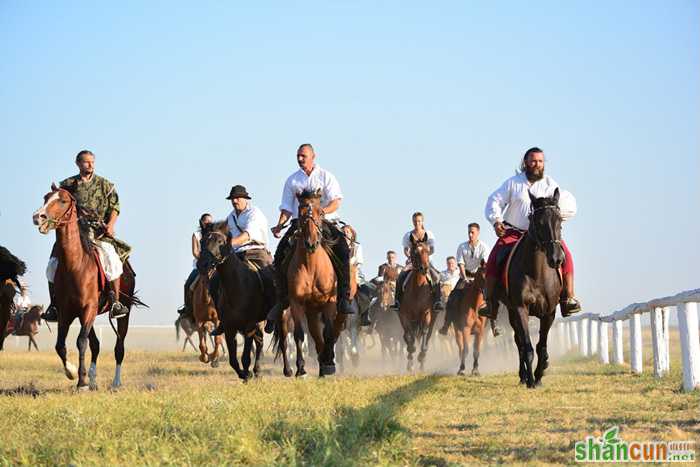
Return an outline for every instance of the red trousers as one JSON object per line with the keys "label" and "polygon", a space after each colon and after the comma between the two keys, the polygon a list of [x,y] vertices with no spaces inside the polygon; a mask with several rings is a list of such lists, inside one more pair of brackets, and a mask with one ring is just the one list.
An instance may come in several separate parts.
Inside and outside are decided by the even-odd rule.
{"label": "red trousers", "polygon": [[[515,244],[522,236],[523,232],[513,229],[507,229],[505,235],[499,238],[493,249],[491,250],[486,267],[486,277],[500,278],[502,274],[502,270],[505,265],[505,260],[502,265],[497,264],[497,259],[500,250],[507,246]],[[574,265],[572,256],[563,239],[561,245],[565,255],[565,259],[561,267],[562,275],[566,276],[574,273]]]}

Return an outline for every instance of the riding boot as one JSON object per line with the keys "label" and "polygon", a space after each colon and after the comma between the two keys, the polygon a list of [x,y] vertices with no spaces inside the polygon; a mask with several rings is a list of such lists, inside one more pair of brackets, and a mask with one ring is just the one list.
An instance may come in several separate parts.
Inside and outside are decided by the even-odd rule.
{"label": "riding boot", "polygon": [[409,271],[404,270],[400,272],[396,282],[395,293],[395,301],[392,307],[399,311],[400,308],[400,303],[403,293],[404,284],[406,276],[408,275]]}
{"label": "riding boot", "polygon": [[564,286],[560,301],[560,310],[563,317],[567,317],[572,315],[581,311],[581,306],[579,300],[575,297],[574,290],[574,281],[573,274],[567,274],[563,276],[564,282]]}
{"label": "riding boot", "polygon": [[449,319],[449,309],[445,314],[443,325],[439,330],[439,334],[443,335],[447,335],[449,330],[449,327],[451,323],[451,319]]}
{"label": "riding boot", "polygon": [[334,225],[324,221],[323,235],[328,236],[333,245],[332,250],[336,260],[332,261],[335,270],[337,281],[337,311],[341,314],[352,314],[355,312],[350,295],[350,279],[351,275],[350,260],[350,249],[346,241],[343,233]]}
{"label": "riding boot", "polygon": [[54,322],[58,321],[58,312],[55,303],[54,285],[52,282],[48,282],[48,284],[50,303],[45,312],[40,315],[41,318],[49,322]]}
{"label": "riding boot", "polygon": [[360,325],[363,326],[371,326],[372,322],[369,316],[369,310],[366,310],[361,313],[361,321]]}
{"label": "riding boot", "polygon": [[478,311],[479,316],[486,317],[496,322],[498,314],[498,301],[493,298],[497,282],[497,278],[488,276],[486,278],[486,283],[484,293],[484,302]]}
{"label": "riding boot", "polygon": [[431,290],[432,294],[432,302],[433,300],[432,310],[436,313],[445,309],[443,302],[442,304],[441,288],[439,282],[433,285]]}
{"label": "riding boot", "polygon": [[110,309],[109,313],[111,318],[119,318],[127,315],[130,311],[119,301],[120,285],[120,277],[110,282],[110,290],[108,295],[108,299],[110,304]]}

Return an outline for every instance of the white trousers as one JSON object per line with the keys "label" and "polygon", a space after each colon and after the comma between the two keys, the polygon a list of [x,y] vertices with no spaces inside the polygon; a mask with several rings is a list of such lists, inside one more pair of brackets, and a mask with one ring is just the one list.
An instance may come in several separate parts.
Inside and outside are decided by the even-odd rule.
{"label": "white trousers", "polygon": [[[98,255],[108,281],[112,281],[119,278],[123,272],[123,264],[113,246],[109,243],[101,241],[96,241],[95,243]],[[49,282],[53,283],[58,265],[58,258],[52,256],[47,264],[46,275]]]}

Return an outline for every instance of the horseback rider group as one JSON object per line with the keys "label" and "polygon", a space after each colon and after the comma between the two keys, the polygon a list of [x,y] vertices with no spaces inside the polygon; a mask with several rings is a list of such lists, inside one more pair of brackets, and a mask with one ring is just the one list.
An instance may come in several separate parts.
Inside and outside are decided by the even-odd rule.
{"label": "horseback rider group", "polygon": [[[233,208],[226,220],[229,232],[229,253],[238,255],[247,265],[259,272],[269,310],[265,331],[271,332],[289,303],[286,268],[299,227],[297,194],[305,190],[317,191],[320,195],[323,218],[320,229],[323,238],[330,251],[337,280],[337,311],[342,314],[353,314],[350,291],[351,269],[354,265],[360,290],[371,291],[377,280],[365,281],[361,269],[364,257],[354,229],[340,221],[339,211],[343,198],[341,187],[335,175],[317,165],[314,149],[310,144],[303,144],[297,149],[296,160],[299,168],[287,178],[282,191],[278,222],[271,229],[262,211],[252,203],[246,188],[240,185],[233,186],[228,196]],[[453,281],[458,288],[470,284],[480,266],[486,269],[485,305],[478,313],[495,321],[499,305],[490,299],[503,271],[503,251],[515,244],[528,228],[530,211],[530,194],[538,197],[551,195],[558,185],[552,178],[544,174],[544,153],[536,147],[525,152],[520,172],[507,180],[488,198],[485,214],[498,236],[498,241],[492,250],[479,239],[480,226],[475,222],[468,225],[469,240],[459,245],[453,263],[443,275],[431,264],[428,275],[432,293],[433,311],[444,310],[440,287],[441,282]],[[77,202],[81,236],[95,246],[98,260],[109,284],[110,315],[114,317],[124,316],[128,311],[119,301],[120,278],[131,247],[114,237],[116,222],[120,213],[119,198],[113,183],[95,174],[95,155],[85,150],[78,153],[75,160],[80,173],[62,181],[59,187],[70,192]],[[406,279],[411,272],[410,259],[412,243],[425,242],[433,255],[435,247],[435,235],[424,226],[424,214],[417,212],[412,215],[413,229],[405,234],[402,240],[403,251],[410,265],[402,271],[393,251],[387,252],[387,262],[379,267],[378,277],[382,277],[387,267],[398,271],[395,309],[399,308]],[[566,257],[561,269],[564,286],[561,301],[562,314],[566,316],[580,310],[580,305],[574,294],[573,261],[565,242],[560,243]],[[199,230],[192,235],[192,251],[196,264],[185,284],[185,311],[191,311],[191,287],[197,276],[196,262],[199,257],[202,234],[212,222],[212,216],[204,213],[199,220]],[[50,322],[57,319],[53,283],[59,259],[52,253],[47,270],[51,303],[42,317]],[[562,192],[561,213],[564,220],[575,215],[575,202],[570,194]],[[276,238],[280,238],[273,260],[269,252],[268,229]],[[211,296],[218,294],[215,276],[210,283]],[[451,323],[445,316],[444,332]],[[363,316],[363,324],[369,324],[369,316]]]}

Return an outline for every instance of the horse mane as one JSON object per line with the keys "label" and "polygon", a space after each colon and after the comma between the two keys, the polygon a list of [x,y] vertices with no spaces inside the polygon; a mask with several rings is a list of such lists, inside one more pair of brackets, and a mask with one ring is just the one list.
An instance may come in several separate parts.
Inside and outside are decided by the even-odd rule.
{"label": "horse mane", "polygon": [[10,277],[23,276],[26,272],[26,264],[10,252],[7,248],[0,246],[0,275]]}
{"label": "horse mane", "polygon": [[321,194],[319,190],[308,189],[304,189],[304,190],[297,194],[297,199],[300,200],[308,199],[321,198]]}
{"label": "horse mane", "polygon": [[227,219],[220,221],[214,222],[205,226],[201,231],[203,238],[209,235],[213,232],[217,232],[223,234],[228,235],[229,232]]}

